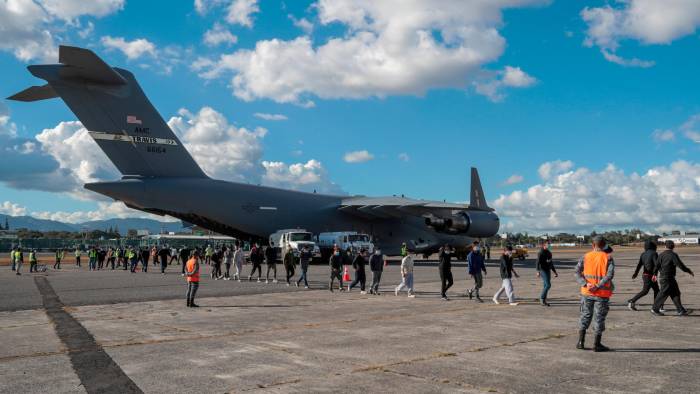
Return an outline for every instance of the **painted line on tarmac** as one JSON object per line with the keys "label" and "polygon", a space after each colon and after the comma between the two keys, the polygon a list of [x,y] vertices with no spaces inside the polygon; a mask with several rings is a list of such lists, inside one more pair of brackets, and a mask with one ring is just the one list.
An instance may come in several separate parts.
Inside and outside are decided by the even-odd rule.
{"label": "painted line on tarmac", "polygon": [[43,305],[47,314],[54,323],[57,335],[67,348],[71,363],[83,386],[88,393],[143,393],[139,388],[101,347],[87,329],[83,326],[67,311],[45,276],[35,276],[34,281],[42,297]]}

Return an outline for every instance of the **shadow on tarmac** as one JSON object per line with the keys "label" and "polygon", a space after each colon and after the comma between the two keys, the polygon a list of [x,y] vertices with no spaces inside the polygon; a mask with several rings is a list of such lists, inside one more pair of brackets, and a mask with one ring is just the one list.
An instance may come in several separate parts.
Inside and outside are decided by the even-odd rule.
{"label": "shadow on tarmac", "polygon": [[613,351],[622,353],[627,352],[650,353],[700,353],[700,348],[679,349],[669,348],[632,348],[628,349],[614,349]]}

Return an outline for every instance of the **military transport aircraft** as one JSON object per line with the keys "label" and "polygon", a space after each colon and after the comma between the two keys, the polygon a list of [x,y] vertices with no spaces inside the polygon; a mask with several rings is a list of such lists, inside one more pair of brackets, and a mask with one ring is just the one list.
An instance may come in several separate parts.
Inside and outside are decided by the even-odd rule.
{"label": "military transport aircraft", "polygon": [[494,236],[499,230],[499,218],[487,204],[476,168],[471,168],[471,202],[467,205],[406,198],[326,195],[210,179],[201,169],[145,95],[131,72],[120,68],[112,68],[89,49],[61,45],[59,49],[59,64],[27,66],[33,75],[46,81],[45,85],[31,87],[8,98],[27,102],[60,97],[88,130],[92,137],[123,176],[120,180],[85,184],[85,188],[125,203],[129,207],[157,215],[168,215],[219,233],[250,240],[265,240],[272,233],[281,228],[302,228],[315,233],[330,231],[358,231],[373,235],[375,243],[387,254],[397,254],[403,242],[416,253],[430,253],[447,242],[463,250],[473,239]]}

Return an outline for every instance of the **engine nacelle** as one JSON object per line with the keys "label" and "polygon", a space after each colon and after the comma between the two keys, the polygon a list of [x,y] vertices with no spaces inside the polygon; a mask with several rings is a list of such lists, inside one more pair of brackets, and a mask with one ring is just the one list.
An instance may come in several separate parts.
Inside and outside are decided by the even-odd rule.
{"label": "engine nacelle", "polygon": [[493,236],[497,234],[500,227],[500,222],[499,218],[494,212],[484,211],[463,211],[451,216],[450,218],[444,218],[432,216],[426,217],[425,223],[437,231],[464,235],[476,238],[485,238]]}

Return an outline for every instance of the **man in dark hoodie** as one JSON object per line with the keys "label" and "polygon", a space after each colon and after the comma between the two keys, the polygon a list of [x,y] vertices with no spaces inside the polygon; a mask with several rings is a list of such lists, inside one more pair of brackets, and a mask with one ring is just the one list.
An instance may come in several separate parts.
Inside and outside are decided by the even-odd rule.
{"label": "man in dark hoodie", "polygon": [[442,246],[439,251],[439,261],[438,266],[440,275],[441,283],[441,298],[446,301],[450,299],[447,296],[447,290],[454,284],[451,268],[451,256],[452,250],[450,244],[445,244],[443,248]]}
{"label": "man in dark hoodie", "polygon": [[330,291],[333,292],[333,284],[335,279],[337,278],[339,282],[339,290],[343,291],[342,267],[343,263],[343,258],[341,255],[341,251],[337,248],[335,248],[329,260],[329,265],[331,269],[329,288]]}
{"label": "man in dark hoodie", "polygon": [[380,295],[379,288],[380,283],[384,264],[383,257],[379,248],[375,248],[375,250],[371,257],[369,262],[372,273],[372,283],[370,289],[370,294]]}
{"label": "man in dark hoodie", "polygon": [[643,268],[642,276],[643,284],[642,290],[628,301],[628,308],[631,310],[636,311],[636,302],[643,297],[647,295],[650,289],[653,290],[654,299],[656,299],[659,291],[659,287],[654,277],[654,271],[658,258],[656,242],[648,239],[645,243],[645,250],[641,255],[639,259],[638,264],[634,273],[631,279],[636,279],[641,268]]}
{"label": "man in dark hoodie", "polygon": [[365,294],[366,278],[366,273],[365,268],[367,261],[367,257],[365,249],[363,247],[353,260],[352,265],[355,271],[355,279],[348,287],[348,293],[353,288],[359,283],[360,284],[361,294]]}
{"label": "man in dark hoodie", "polygon": [[677,309],[677,316],[688,316],[693,310],[686,310],[681,303],[681,293],[677,282],[675,278],[676,274],[676,268],[678,268],[694,277],[693,271],[684,265],[677,254],[673,250],[675,246],[674,242],[669,240],[665,244],[667,249],[659,255],[654,272],[658,279],[660,284],[660,289],[653,306],[651,313],[657,316],[663,316],[659,309],[664,305],[667,298],[670,297]]}

